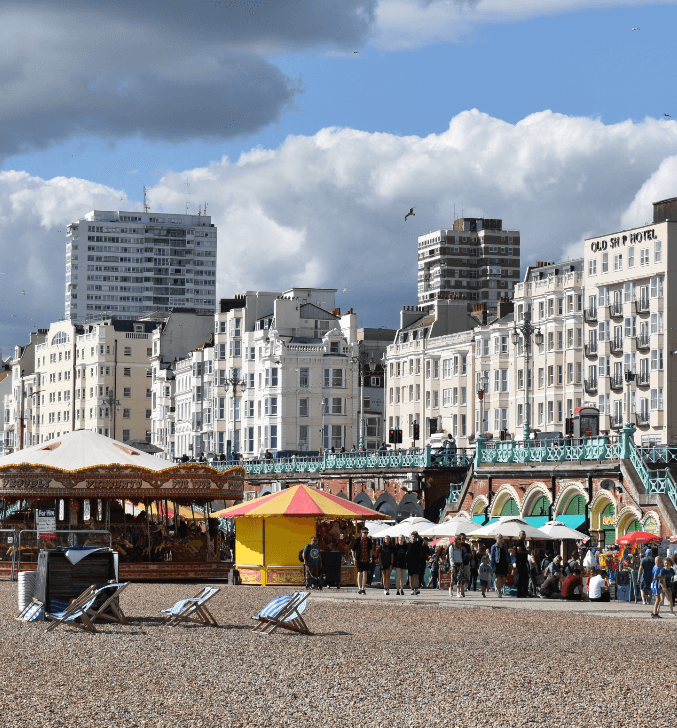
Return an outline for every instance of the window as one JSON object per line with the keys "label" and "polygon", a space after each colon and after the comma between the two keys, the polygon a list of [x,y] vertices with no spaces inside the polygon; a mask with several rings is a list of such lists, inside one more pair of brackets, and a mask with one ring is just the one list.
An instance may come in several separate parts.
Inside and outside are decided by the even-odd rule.
{"label": "window", "polygon": [[307,446],[309,443],[309,425],[299,425],[299,445]]}
{"label": "window", "polygon": [[433,396],[433,408],[438,408],[439,406],[439,393],[438,391],[434,391]]}
{"label": "window", "polygon": [[557,335],[557,348],[558,350],[562,350],[563,346],[563,332],[558,330]]}
{"label": "window", "polygon": [[663,370],[663,348],[651,350],[650,354],[651,364],[651,370]]}
{"label": "window", "polygon": [[[452,375],[452,366],[453,360],[449,359],[443,360],[443,378],[450,378]],[[458,357],[455,357],[456,362],[457,364]]]}
{"label": "window", "polygon": [[[131,346],[125,346],[124,349],[124,356],[131,356],[132,354],[132,350]],[[93,351],[92,354],[93,356]]]}
{"label": "window", "polygon": [[662,260],[662,241],[655,241],[654,246],[654,263],[660,263]]}
{"label": "window", "polygon": [[[324,387],[344,387],[343,371],[342,369],[324,369]],[[399,362],[398,364],[398,371],[399,369]],[[399,370],[398,375],[399,377]]]}
{"label": "window", "polygon": [[662,297],[663,295],[663,290],[664,276],[655,276],[650,279],[650,286],[651,298]]}
{"label": "window", "polygon": [[555,366],[552,365],[548,366],[548,386],[553,386],[554,384],[554,367]]}
{"label": "window", "polygon": [[338,354],[340,353],[339,346],[339,342],[337,341],[333,341],[331,342],[330,343],[330,353],[334,354]]}
{"label": "window", "polygon": [[151,419],[152,411],[153,410],[147,409],[146,408],[145,414],[146,412],[145,418],[147,419]]}
{"label": "window", "polygon": [[466,405],[467,401],[467,388],[465,387],[461,387],[460,389],[461,397],[460,404],[462,405]]}
{"label": "window", "polygon": [[266,368],[265,373],[265,387],[278,387],[278,368]]}
{"label": "window", "polygon": [[309,399],[305,398],[301,398],[303,399],[299,399],[299,417],[307,417],[310,415],[309,404]]}
{"label": "window", "polygon": [[270,448],[277,449],[278,445],[277,434],[278,429],[277,425],[270,425]]}
{"label": "window", "polygon": [[543,425],[544,423],[544,403],[539,401],[538,406],[538,421],[539,425]]}
{"label": "window", "polygon": [[517,384],[519,390],[524,389],[524,370],[520,369],[517,373],[517,378],[518,382]]}
{"label": "window", "polygon": [[299,377],[299,384],[301,388],[308,388],[310,385],[310,379],[309,368],[300,368]]}
{"label": "window", "polygon": [[241,357],[241,340],[230,340],[229,345],[229,355],[232,357]]}
{"label": "window", "polygon": [[131,367],[124,367],[123,370],[123,376],[130,377],[131,375]]}
{"label": "window", "polygon": [[568,363],[567,366],[567,383],[572,383],[574,378],[574,364],[572,363]]}
{"label": "window", "polygon": [[131,387],[125,387],[123,390],[123,397],[127,398],[131,398]]}
{"label": "window", "polygon": [[644,266],[649,265],[649,248],[644,248],[640,249],[640,266]]}
{"label": "window", "polygon": [[548,332],[548,339],[547,337],[548,345],[548,351],[552,351],[554,348],[554,332]]}
{"label": "window", "polygon": [[341,398],[331,398],[331,411],[330,411],[332,415],[340,415],[345,414],[345,400]]}
{"label": "window", "polygon": [[450,406],[451,404],[451,396],[452,390],[450,389],[444,389],[443,392],[443,406]]}
{"label": "window", "polygon": [[602,273],[608,272],[608,252],[607,254],[606,252],[602,254]]}
{"label": "window", "polygon": [[433,378],[438,379],[439,377],[439,360],[434,360],[433,365]]}
{"label": "window", "polygon": [[558,364],[557,369],[557,384],[559,385],[563,384],[563,366]]}
{"label": "window", "polygon": [[630,246],[628,249],[628,268],[633,268],[635,263],[635,250],[634,246]]}
{"label": "window", "polygon": [[590,259],[588,263],[588,275],[591,276],[595,276],[597,267],[596,264],[596,259]]}
{"label": "window", "polygon": [[128,440],[131,439],[130,436],[130,430],[128,429],[123,429],[123,442]]}
{"label": "window", "polygon": [[567,348],[573,348],[574,344],[574,329],[568,329],[567,332]]}
{"label": "window", "polygon": [[548,423],[550,423],[554,422],[554,402],[552,401],[548,401],[547,406],[548,404]]}
{"label": "window", "polygon": [[657,409],[662,410],[663,408],[663,388],[656,389],[651,389],[651,409],[653,410]]}
{"label": "window", "polygon": [[615,254],[614,257],[614,271],[621,271],[623,267],[623,261],[622,263],[623,258],[622,253],[620,254]]}
{"label": "window", "polygon": [[545,373],[544,368],[539,368],[538,371],[538,388],[542,388],[544,387]]}
{"label": "window", "polygon": [[131,417],[131,409],[129,408],[124,408],[123,411],[123,418],[128,419],[132,418]]}

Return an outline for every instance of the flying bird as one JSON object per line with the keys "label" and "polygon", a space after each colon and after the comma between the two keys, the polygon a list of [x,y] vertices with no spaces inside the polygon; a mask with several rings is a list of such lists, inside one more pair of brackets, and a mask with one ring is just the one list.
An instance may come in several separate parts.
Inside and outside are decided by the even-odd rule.
{"label": "flying bird", "polygon": [[354,51],[353,52],[354,54],[358,54],[360,52]]}
{"label": "flying bird", "polygon": [[635,31],[640,29],[638,27],[634,27],[630,30]]}
{"label": "flying bird", "polygon": [[347,291],[348,290],[347,287],[343,289],[342,293],[344,293],[344,295]]}
{"label": "flying bird", "polygon": [[22,290],[22,294],[25,295],[26,295],[26,294],[25,290]]}
{"label": "flying bird", "polygon": [[17,315],[16,314],[12,314],[12,317],[17,317]]}
{"label": "flying bird", "polygon": [[414,207],[410,208],[409,212],[405,215],[405,222],[409,216],[415,216],[414,209],[415,209],[415,205]]}

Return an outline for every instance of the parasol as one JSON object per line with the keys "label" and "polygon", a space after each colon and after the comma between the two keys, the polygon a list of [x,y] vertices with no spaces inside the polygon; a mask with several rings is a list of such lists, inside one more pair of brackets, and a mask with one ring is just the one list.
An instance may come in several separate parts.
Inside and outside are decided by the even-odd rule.
{"label": "parasol", "polygon": [[425,536],[448,537],[446,538],[454,537],[462,533],[469,534],[474,531],[478,530],[481,526],[473,521],[463,517],[455,517],[433,526],[423,531],[419,531],[420,536]]}
{"label": "parasol", "polygon": [[568,540],[587,541],[590,537],[583,533],[567,526],[558,520],[548,521],[548,522],[538,529],[550,535],[553,539],[562,540]]}
{"label": "parasol", "polygon": [[389,535],[392,539],[401,536],[410,537],[413,531],[418,531],[420,536],[422,531],[427,529],[435,525],[430,521],[422,517],[411,516],[397,524],[379,532],[374,536],[379,539]]}
{"label": "parasol", "polygon": [[658,543],[662,542],[662,538],[653,534],[646,532],[636,531],[623,535],[616,540],[617,544],[626,546],[636,544],[641,544]]}
{"label": "parasol", "polygon": [[524,531],[527,539],[544,540],[553,540],[552,536],[535,527],[518,517],[510,516],[501,517],[496,521],[480,528],[470,534],[470,538],[487,538],[494,537],[500,534],[507,538],[518,538],[520,532]]}
{"label": "parasol", "polygon": [[239,517],[262,518],[278,516],[299,517],[315,517],[354,520],[377,519],[389,519],[388,515],[365,507],[341,497],[332,495],[304,485],[300,485],[240,504],[210,514],[215,518],[235,518]]}

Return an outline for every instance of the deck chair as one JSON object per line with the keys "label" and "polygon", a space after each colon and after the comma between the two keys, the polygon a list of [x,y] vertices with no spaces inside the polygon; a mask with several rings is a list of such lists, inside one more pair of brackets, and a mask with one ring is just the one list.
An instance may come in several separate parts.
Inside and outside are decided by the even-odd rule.
{"label": "deck chair", "polygon": [[207,586],[199,594],[192,598],[185,599],[179,601],[169,608],[160,611],[166,616],[161,624],[175,625],[181,622],[195,622],[214,626],[218,626],[217,622],[206,606],[206,603],[221,590],[217,587]]}
{"label": "deck chair", "polygon": [[270,634],[279,628],[287,629],[302,634],[311,634],[302,616],[307,604],[309,592],[294,592],[294,593],[281,595],[272,600],[256,615],[251,619],[258,620],[252,631],[262,634]]}
{"label": "deck chair", "polygon": [[30,603],[26,605],[26,606],[15,619],[19,621],[29,622],[36,621],[41,621],[44,617],[44,609],[42,603],[33,598]]}
{"label": "deck chair", "polygon": [[47,629],[48,632],[53,630],[62,624],[67,624],[93,633],[97,631],[90,619],[88,615],[88,611],[93,605],[96,599],[97,586],[93,585],[85,590],[82,594],[71,602],[63,611],[53,612],[54,613],[45,611],[45,619],[51,622]]}
{"label": "deck chair", "polygon": [[105,599],[99,608],[96,607],[96,600],[90,609],[87,610],[87,614],[92,625],[99,619],[126,625],[129,623],[120,606],[119,601],[120,594],[129,586],[130,582],[125,583],[114,583],[108,584],[96,590],[95,598],[104,597]]}

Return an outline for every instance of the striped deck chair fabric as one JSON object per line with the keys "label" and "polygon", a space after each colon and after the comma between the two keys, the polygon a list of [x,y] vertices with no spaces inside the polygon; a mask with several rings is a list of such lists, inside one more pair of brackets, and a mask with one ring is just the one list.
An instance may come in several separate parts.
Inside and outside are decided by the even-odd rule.
{"label": "striped deck chair fabric", "polygon": [[207,586],[197,595],[191,598],[180,600],[171,607],[160,611],[166,616],[161,624],[171,624],[175,625],[181,622],[195,622],[214,626],[218,626],[217,622],[206,606],[206,602],[218,593],[221,589],[211,586]]}
{"label": "striped deck chair fabric", "polygon": [[[130,624],[120,606],[119,601],[120,594],[129,586],[130,582],[124,583],[114,583],[108,584],[98,589],[95,594],[95,601],[92,607],[86,611],[92,624],[100,619],[121,624]],[[101,598],[105,599],[97,608],[97,602]]]}
{"label": "striped deck chair fabric", "polygon": [[41,602],[33,598],[32,601],[27,605],[24,608],[16,618],[19,621],[31,622],[34,621],[42,621],[44,618],[44,608]]}
{"label": "striped deck chair fabric", "polygon": [[67,624],[91,632],[97,631],[90,619],[87,612],[93,605],[96,599],[96,586],[92,585],[79,596],[69,604],[65,610],[56,612],[45,612],[45,619],[51,622],[46,631],[52,631],[62,624]]}
{"label": "striped deck chair fabric", "polygon": [[257,621],[252,631],[264,634],[270,634],[280,628],[304,634],[311,634],[302,616],[306,608],[309,592],[294,592],[294,593],[281,595],[273,599],[261,609],[259,613],[251,618]]}

